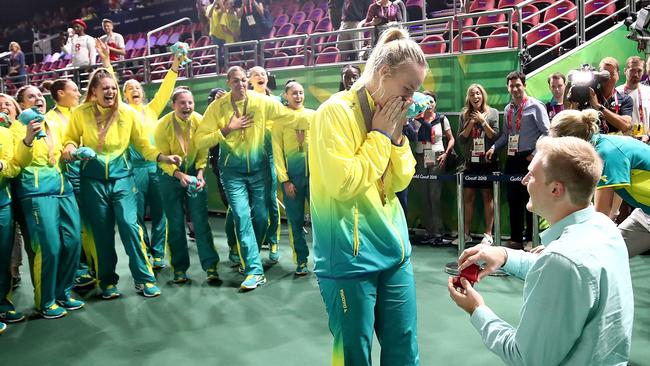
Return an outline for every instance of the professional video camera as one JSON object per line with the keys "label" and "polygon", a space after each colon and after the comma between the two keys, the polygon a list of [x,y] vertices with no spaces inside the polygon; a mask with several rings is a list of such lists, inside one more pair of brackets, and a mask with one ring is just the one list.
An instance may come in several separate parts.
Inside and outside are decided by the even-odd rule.
{"label": "professional video camera", "polygon": [[587,64],[583,64],[579,69],[569,71],[568,76],[569,85],[567,89],[567,97],[568,101],[576,103],[578,111],[589,108],[589,103],[590,95],[589,88],[593,89],[597,95],[600,91],[601,84],[610,78],[610,74],[607,70],[599,71]]}
{"label": "professional video camera", "polygon": [[631,13],[625,20],[625,24],[630,32],[627,36],[628,39],[638,42],[638,51],[648,54],[650,51],[650,31],[647,29],[650,25],[650,6],[646,6],[636,13]]}

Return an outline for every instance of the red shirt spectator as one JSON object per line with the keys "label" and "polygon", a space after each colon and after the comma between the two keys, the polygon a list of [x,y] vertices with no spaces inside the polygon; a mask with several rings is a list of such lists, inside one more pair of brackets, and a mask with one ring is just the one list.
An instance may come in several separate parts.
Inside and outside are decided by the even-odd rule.
{"label": "red shirt spectator", "polygon": [[392,22],[402,22],[402,16],[400,10],[397,5],[393,4],[388,0],[378,0],[370,5],[368,9],[367,15],[365,21],[365,25],[370,26],[377,26]]}

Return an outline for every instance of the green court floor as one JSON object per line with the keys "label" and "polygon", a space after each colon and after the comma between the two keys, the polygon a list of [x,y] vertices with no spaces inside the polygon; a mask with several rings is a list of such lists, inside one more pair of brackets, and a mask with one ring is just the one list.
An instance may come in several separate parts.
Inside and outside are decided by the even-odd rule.
{"label": "green court floor", "polygon": [[[223,261],[220,272],[224,284],[218,287],[209,287],[199,265],[195,245],[190,245],[192,264],[188,275],[194,280],[191,284],[181,286],[169,284],[172,275],[168,267],[157,275],[163,292],[160,298],[146,299],[135,294],[125,255],[118,238],[120,289],[122,298],[110,301],[99,300],[93,293],[84,295],[88,306],[59,320],[45,320],[34,316],[25,322],[12,325],[0,337],[0,357],[4,366],[28,365],[135,365],[139,366],[192,365],[230,365],[317,366],[330,364],[331,337],[327,327],[327,318],[315,277],[294,278],[286,225],[282,224],[281,261],[267,270],[268,283],[255,291],[240,294],[237,287],[243,278],[229,265],[222,218],[214,217],[211,223],[218,249]],[[418,335],[422,365],[501,365],[500,360],[485,349],[468,316],[449,299],[443,265],[456,257],[454,248],[415,246],[412,257],[416,278],[418,310]],[[630,365],[650,365],[650,257],[636,257],[631,262],[636,308],[631,360]],[[478,287],[486,302],[499,315],[512,324],[516,324],[521,303],[522,281],[507,277],[486,279]],[[32,289],[26,267],[22,268],[24,283],[16,292],[14,298],[19,311],[30,312],[33,305]],[[372,358],[379,365],[379,344],[375,342]]]}

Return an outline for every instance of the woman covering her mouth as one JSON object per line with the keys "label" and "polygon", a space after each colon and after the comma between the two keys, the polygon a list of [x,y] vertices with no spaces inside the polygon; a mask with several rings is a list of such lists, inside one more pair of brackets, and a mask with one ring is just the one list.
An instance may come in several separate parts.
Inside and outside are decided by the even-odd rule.
{"label": "woman covering her mouth", "polygon": [[[156,163],[148,161],[140,154],[134,146],[129,145],[129,158],[133,165],[133,173],[137,190],[137,210],[138,222],[142,229],[148,253],[153,259],[153,266],[155,270],[164,268],[165,248],[167,244],[166,230],[167,224],[160,196],[160,188],[158,170]],[[158,90],[151,101],[146,103],[144,90],[138,80],[130,79],[124,83],[123,92],[127,103],[137,111],[138,122],[142,125],[143,132],[153,144],[155,130],[158,124],[158,119],[171,97],[178,76],[180,57],[175,57],[171,67],[165,76]],[[144,224],[144,215],[148,205],[151,218],[151,233],[150,236]]]}
{"label": "woman covering her mouth", "polygon": [[181,158],[175,155],[168,156],[160,153],[151,143],[143,129],[141,121],[136,111],[119,102],[117,83],[113,74],[105,68],[99,68],[91,74],[87,92],[83,104],[74,110],[65,134],[64,158],[69,161],[75,160],[75,152],[82,142],[96,153],[96,158],[83,162],[81,169],[80,192],[84,202],[82,214],[88,219],[98,261],[97,274],[103,299],[112,299],[120,296],[117,287],[118,277],[115,272],[116,260],[114,233],[114,224],[117,223],[120,236],[130,260],[130,267],[135,283],[136,291],[146,297],[159,296],[160,292],[140,234],[142,229],[137,222],[137,208],[136,189],[128,158],[128,148],[131,143],[147,160],[180,165]]}

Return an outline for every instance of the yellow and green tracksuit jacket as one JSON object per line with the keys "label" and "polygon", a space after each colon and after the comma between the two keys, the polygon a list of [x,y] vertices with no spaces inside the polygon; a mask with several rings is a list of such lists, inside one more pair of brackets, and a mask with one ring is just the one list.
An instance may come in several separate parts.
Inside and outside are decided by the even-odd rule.
{"label": "yellow and green tracksuit jacket", "polygon": [[[295,122],[294,113],[272,98],[249,90],[247,94],[248,101],[247,114],[252,115],[254,119],[254,125],[244,130],[233,131],[224,137],[220,129],[228,125],[234,113],[231,103],[230,92],[210,104],[204,114],[202,122],[196,132],[195,144],[198,149],[208,149],[216,144],[220,145],[219,165],[220,169],[232,170],[242,173],[259,172],[268,162],[268,157],[265,151],[265,135],[272,126],[274,121],[281,121],[283,125],[291,127]],[[236,102],[239,112],[243,114],[244,100]]]}
{"label": "yellow and green tracksuit jacket", "polygon": [[[153,145],[154,143],[154,135],[159,118],[170,99],[174,89],[178,74],[172,70],[169,70],[163,80],[157,92],[152,100],[145,105],[128,104],[136,111],[136,113],[142,123],[143,131]],[[135,167],[142,166],[148,166],[155,163],[148,162],[133,146],[129,146],[129,152],[130,160]]]}
{"label": "yellow and green tracksuit jacket", "polygon": [[[309,155],[311,208],[314,238],[315,273],[322,278],[350,278],[393,267],[408,260],[411,251],[406,220],[403,211],[395,194],[408,186],[415,171],[416,164],[408,143],[399,146],[393,145],[390,139],[381,132],[367,130],[356,89],[335,94],[319,108],[311,122]],[[372,113],[376,110],[373,100],[366,91]],[[386,200],[384,205],[381,197],[382,185]]]}
{"label": "yellow and green tracksuit jacket", "polygon": [[[68,107],[64,107],[58,105],[51,109],[45,114],[45,118],[50,121],[56,122],[60,128],[60,129],[64,134],[71,117],[73,109]],[[61,167],[65,170],[67,176],[71,181],[73,188],[78,189],[78,183],[80,163],[79,161],[74,161],[76,162],[67,163]],[[83,140],[80,144],[83,145]],[[56,112],[58,110],[60,114]]]}
{"label": "yellow and green tracksuit jacket", "polygon": [[[97,154],[96,158],[81,164],[81,176],[99,180],[108,180],[119,179],[131,175],[130,164],[128,157],[128,148],[131,143],[148,161],[156,161],[159,151],[150,142],[143,130],[142,124],[135,110],[124,103],[120,103],[112,124],[107,132],[102,150],[98,148],[99,140],[99,130],[94,111],[95,102],[86,102],[73,111],[72,116],[65,133],[64,146],[71,143],[78,148],[83,138],[83,145],[93,149]],[[98,109],[104,121],[109,112],[109,108],[104,108],[97,104]]]}
{"label": "yellow and green tracksuit jacket", "polygon": [[[165,174],[173,177],[174,171],[178,169],[186,174],[195,175],[195,170],[206,168],[208,157],[208,148],[197,149],[193,139],[202,121],[202,116],[198,113],[193,113],[188,121],[183,120],[174,114],[174,112],[170,112],[161,118],[155,131],[155,142],[156,146],[163,154],[172,155],[180,155],[183,159],[183,165],[179,167],[173,164],[159,163],[159,166]],[[184,154],[176,132],[173,122],[174,118],[180,127],[187,141],[187,152]]]}
{"label": "yellow and green tracksuit jacket", "polygon": [[[289,175],[302,174],[305,178],[309,176],[307,157],[307,153],[309,145],[309,125],[312,118],[316,112],[310,109],[291,110],[289,107],[284,107],[296,114],[296,128],[290,128],[284,127],[282,123],[276,123],[272,128],[272,141],[274,162],[279,183],[282,183],[290,180]],[[297,133],[304,133],[304,139],[301,151]]]}
{"label": "yellow and green tracksuit jacket", "polygon": [[[10,183],[10,179],[16,177],[20,172],[20,167],[14,158],[14,146],[13,135],[11,131],[4,127],[0,127],[0,161],[3,167],[0,173],[0,208],[11,203]],[[31,148],[27,147],[21,142],[22,147],[15,149],[19,150],[24,159],[31,159]],[[16,124],[20,122],[15,122],[12,124]]]}
{"label": "yellow and green tracksuit jacket", "polygon": [[51,155],[46,138],[34,139],[30,155],[24,148],[23,140],[26,134],[27,127],[21,123],[13,123],[10,128],[14,139],[15,153],[14,159],[22,170],[15,179],[16,184],[16,193],[19,198],[38,196],[67,196],[73,194],[72,184],[64,176],[65,172],[61,170],[60,160],[63,147],[62,143],[63,137],[63,126],[56,122],[46,119],[43,123],[43,128],[48,130],[48,133],[52,140]]}

